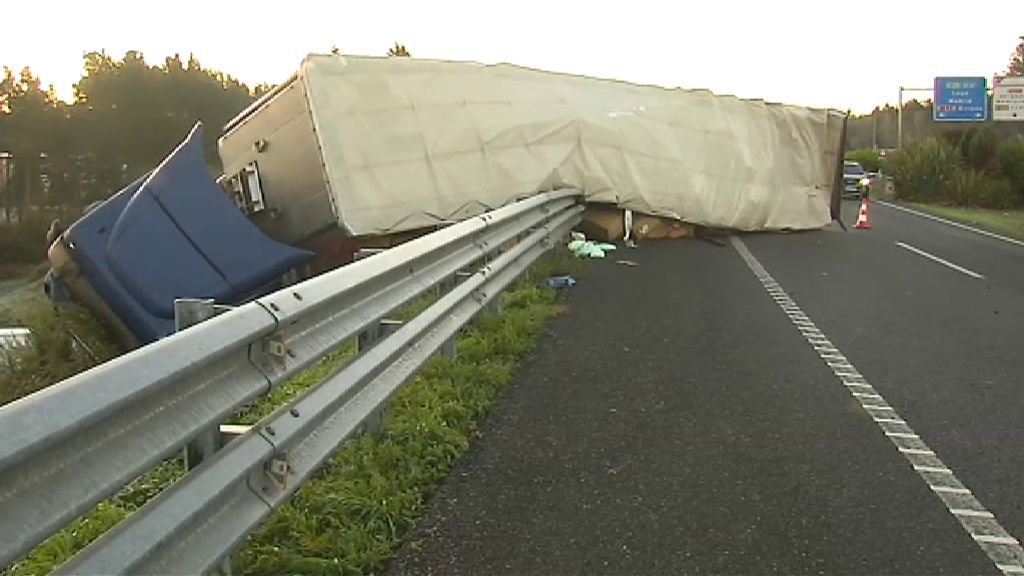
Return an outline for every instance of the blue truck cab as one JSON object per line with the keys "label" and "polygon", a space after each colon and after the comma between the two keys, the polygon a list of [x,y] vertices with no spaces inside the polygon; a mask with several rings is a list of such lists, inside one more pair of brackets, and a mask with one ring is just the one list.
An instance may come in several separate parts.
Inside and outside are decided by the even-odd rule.
{"label": "blue truck cab", "polygon": [[[174,302],[176,298],[208,298],[224,304],[238,304],[278,288],[301,273],[301,269],[315,254],[271,239],[255,226],[212,178],[204,161],[202,127],[197,123],[185,140],[157,167],[84,215],[57,238],[48,253],[52,268],[48,278],[50,294],[66,290],[104,320],[129,347],[146,344],[174,332]],[[60,290],[54,290],[52,283],[61,283]]]}

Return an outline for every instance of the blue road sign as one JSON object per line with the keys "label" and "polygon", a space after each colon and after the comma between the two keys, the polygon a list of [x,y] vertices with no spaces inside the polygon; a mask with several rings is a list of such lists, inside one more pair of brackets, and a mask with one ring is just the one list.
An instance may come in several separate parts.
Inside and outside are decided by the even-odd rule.
{"label": "blue road sign", "polygon": [[987,120],[988,114],[987,83],[985,77],[936,77],[934,82],[933,111],[933,120],[939,122],[950,121],[959,121],[966,122]]}

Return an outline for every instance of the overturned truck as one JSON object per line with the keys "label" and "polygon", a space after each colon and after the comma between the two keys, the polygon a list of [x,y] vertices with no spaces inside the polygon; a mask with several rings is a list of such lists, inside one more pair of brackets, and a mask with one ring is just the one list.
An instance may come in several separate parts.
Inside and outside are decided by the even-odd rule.
{"label": "overturned truck", "polygon": [[837,214],[845,113],[741,99],[700,90],[670,89],[540,71],[514,66],[410,59],[309,55],[295,74],[226,124],[217,146],[225,173],[214,181],[204,165],[198,127],[164,162],[70,226],[50,248],[52,293],[69,292],[116,328],[129,344],[148,343],[172,332],[174,298],[211,298],[226,304],[238,304],[289,282],[349,262],[359,246],[386,245],[556,187],[582,189],[588,202],[609,211],[627,211],[689,225],[745,231],[814,229],[827,225]]}

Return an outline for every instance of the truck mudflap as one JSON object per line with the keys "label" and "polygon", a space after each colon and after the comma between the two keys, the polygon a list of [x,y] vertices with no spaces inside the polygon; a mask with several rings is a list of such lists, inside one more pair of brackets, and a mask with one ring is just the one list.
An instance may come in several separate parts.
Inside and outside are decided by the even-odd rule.
{"label": "truck mudflap", "polygon": [[53,275],[68,288],[72,295],[115,328],[131,344],[146,344],[174,332],[174,299],[179,298],[208,298],[224,304],[239,304],[281,286],[282,278],[309,262],[315,254],[277,242],[263,234],[212,179],[204,161],[201,123],[195,126],[184,141],[152,172],[132,183],[72,224],[49,249]]}

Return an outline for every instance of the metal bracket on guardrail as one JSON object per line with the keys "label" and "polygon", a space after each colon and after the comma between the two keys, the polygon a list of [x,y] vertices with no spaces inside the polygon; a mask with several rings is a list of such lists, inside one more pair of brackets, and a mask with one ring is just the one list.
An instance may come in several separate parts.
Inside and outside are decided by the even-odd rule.
{"label": "metal bracket on guardrail", "polygon": [[289,354],[285,340],[285,334],[282,332],[278,332],[262,340],[262,348],[264,353],[271,358],[275,360],[283,363]]}
{"label": "metal bracket on guardrail", "polygon": [[274,457],[267,461],[264,467],[264,472],[268,478],[279,490],[284,491],[288,489],[292,468],[289,458],[289,454],[286,452],[275,454]]}

